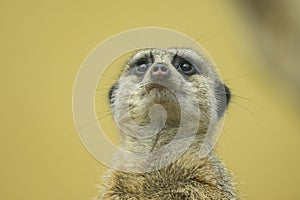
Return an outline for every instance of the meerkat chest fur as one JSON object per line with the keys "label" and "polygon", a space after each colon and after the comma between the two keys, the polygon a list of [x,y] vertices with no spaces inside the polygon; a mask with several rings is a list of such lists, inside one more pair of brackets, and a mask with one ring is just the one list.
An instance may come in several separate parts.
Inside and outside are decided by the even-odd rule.
{"label": "meerkat chest fur", "polygon": [[[125,156],[120,155],[115,158],[116,169],[111,169],[108,174],[103,191],[98,199],[238,199],[229,174],[211,151],[204,157],[199,158],[199,153],[207,134],[218,122],[223,115],[230,98],[229,90],[221,81],[211,62],[191,49],[169,48],[171,49],[146,49],[138,51],[125,66],[119,79],[110,92],[110,101],[114,118],[120,129],[122,148],[133,153]],[[139,162],[138,167],[145,169],[139,172],[120,170],[135,162]],[[143,159],[137,158],[141,155],[148,155]]]}

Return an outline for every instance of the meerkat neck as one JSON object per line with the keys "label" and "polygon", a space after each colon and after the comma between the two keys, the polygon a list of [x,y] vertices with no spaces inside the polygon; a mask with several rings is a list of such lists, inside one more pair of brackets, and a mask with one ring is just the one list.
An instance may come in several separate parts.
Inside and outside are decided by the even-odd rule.
{"label": "meerkat neck", "polygon": [[[188,145],[187,151],[191,153],[199,151],[203,142],[204,138],[204,133],[189,134],[178,136],[178,127],[173,127],[169,126],[171,127],[166,127],[161,130],[160,132],[155,135],[151,137],[147,137],[141,138],[130,136],[131,135],[122,134],[121,139],[121,147],[129,151],[137,153],[145,153],[154,152],[160,149],[169,144],[171,145],[184,146]],[[190,141],[190,144],[187,144],[187,141]],[[169,143],[172,141],[172,144]]]}

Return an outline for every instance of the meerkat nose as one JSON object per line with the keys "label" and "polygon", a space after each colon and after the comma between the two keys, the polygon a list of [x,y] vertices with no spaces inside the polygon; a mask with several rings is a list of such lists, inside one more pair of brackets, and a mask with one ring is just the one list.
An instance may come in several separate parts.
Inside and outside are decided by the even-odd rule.
{"label": "meerkat nose", "polygon": [[151,69],[151,77],[155,79],[164,79],[168,77],[170,73],[170,71],[167,66],[166,64],[162,63],[156,63]]}

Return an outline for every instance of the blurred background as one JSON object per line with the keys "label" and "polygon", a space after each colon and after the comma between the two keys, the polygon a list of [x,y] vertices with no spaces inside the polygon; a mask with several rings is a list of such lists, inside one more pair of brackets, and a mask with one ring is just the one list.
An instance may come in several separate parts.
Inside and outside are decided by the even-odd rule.
{"label": "blurred background", "polygon": [[[0,5],[0,25],[1,99],[0,154],[1,158],[0,173],[0,199],[15,200],[19,199],[28,200],[76,200],[91,199],[97,195],[96,184],[100,184],[105,168],[89,154],[81,143],[75,129],[72,116],[72,91],[77,72],[84,59],[95,46],[112,35],[134,28],[151,26],[168,28],[184,33],[197,40],[208,51],[215,62],[225,82],[231,89],[234,96],[228,110],[223,133],[216,148],[217,153],[233,173],[238,183],[238,188],[243,199],[255,200],[264,199],[300,199],[300,120],[299,102],[300,98],[299,64],[300,42],[300,1],[295,0],[277,1],[268,0],[192,1],[139,1],[135,0],[127,1],[39,1],[35,0],[21,1],[1,0]],[[104,91],[99,95],[104,97],[108,94]]]}

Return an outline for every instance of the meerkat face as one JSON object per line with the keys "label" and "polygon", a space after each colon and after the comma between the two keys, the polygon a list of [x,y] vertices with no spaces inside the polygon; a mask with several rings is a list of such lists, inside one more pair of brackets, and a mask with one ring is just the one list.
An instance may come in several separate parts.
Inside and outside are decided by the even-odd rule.
{"label": "meerkat face", "polygon": [[[171,48],[169,49],[147,49],[139,51],[132,57],[124,68],[122,73],[118,81],[111,89],[109,95],[113,112],[124,123],[128,123],[128,116],[125,112],[129,111],[131,119],[139,125],[144,125],[149,123],[149,109],[155,104],[159,104],[163,106],[167,113],[167,124],[174,125],[179,124],[181,115],[182,105],[190,113],[189,117],[194,118],[195,106],[199,107],[201,114],[200,123],[200,129],[206,129],[210,122],[215,123],[221,117],[230,98],[230,94],[228,88],[223,84],[211,63],[199,54],[189,49],[183,49]],[[182,102],[180,105],[179,100]]]}

